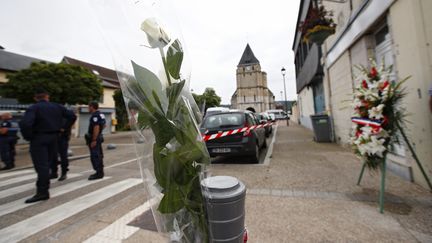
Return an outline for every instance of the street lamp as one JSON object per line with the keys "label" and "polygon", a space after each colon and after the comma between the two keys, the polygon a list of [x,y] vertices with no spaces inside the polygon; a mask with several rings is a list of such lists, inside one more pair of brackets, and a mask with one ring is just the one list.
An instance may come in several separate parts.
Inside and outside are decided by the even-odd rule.
{"label": "street lamp", "polygon": [[286,69],[283,67],[282,66],[281,72],[283,76],[284,91],[285,95],[285,102],[284,100],[285,106],[285,110],[287,117],[286,122],[287,120],[287,126],[289,126],[288,114],[287,105],[286,87],[285,80]]}

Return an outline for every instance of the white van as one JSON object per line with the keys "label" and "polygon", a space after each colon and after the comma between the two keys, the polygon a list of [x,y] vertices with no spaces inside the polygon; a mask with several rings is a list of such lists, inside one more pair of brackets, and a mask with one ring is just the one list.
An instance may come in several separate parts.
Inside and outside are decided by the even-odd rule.
{"label": "white van", "polygon": [[205,115],[209,115],[210,114],[222,112],[229,111],[229,108],[223,107],[210,107],[208,108],[207,109]]}
{"label": "white van", "polygon": [[276,120],[287,119],[288,119],[288,114],[287,116],[286,112],[281,109],[275,109],[273,110],[268,110],[266,111],[267,113],[272,114],[274,115]]}

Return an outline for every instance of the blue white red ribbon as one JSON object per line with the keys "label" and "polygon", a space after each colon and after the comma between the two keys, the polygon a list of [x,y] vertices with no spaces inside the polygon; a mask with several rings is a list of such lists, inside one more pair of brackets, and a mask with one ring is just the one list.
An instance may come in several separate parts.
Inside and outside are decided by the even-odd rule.
{"label": "blue white red ribbon", "polygon": [[353,122],[360,125],[369,126],[375,128],[380,128],[382,123],[382,121],[376,120],[372,120],[364,118],[355,117],[351,117],[352,121]]}

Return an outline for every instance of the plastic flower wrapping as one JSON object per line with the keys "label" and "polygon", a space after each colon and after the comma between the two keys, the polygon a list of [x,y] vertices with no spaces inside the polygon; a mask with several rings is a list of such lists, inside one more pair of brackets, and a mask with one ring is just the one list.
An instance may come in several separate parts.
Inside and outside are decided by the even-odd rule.
{"label": "plastic flower wrapping", "polygon": [[207,175],[206,167],[210,160],[205,144],[202,140],[198,127],[201,117],[199,110],[189,90],[190,65],[185,57],[186,51],[169,1],[105,0],[92,0],[91,4],[112,54],[118,76],[121,82],[121,88],[131,123],[136,129],[136,149],[142,174],[148,189],[149,196],[157,201],[152,208],[158,231],[166,233],[172,242],[209,242],[208,225],[205,212],[205,201],[200,182]]}
{"label": "plastic flower wrapping", "polygon": [[403,128],[404,110],[400,104],[402,99],[405,95],[405,91],[400,87],[406,79],[399,82],[394,81],[390,81],[392,67],[386,67],[384,63],[378,68],[375,62],[372,61],[370,70],[361,66],[356,68],[361,72],[356,78],[356,82],[358,85],[355,89],[352,105],[354,109],[352,120],[352,126],[350,142],[355,153],[361,157],[370,169],[377,169],[380,164],[385,161],[386,155],[394,143],[399,143],[397,129]]}

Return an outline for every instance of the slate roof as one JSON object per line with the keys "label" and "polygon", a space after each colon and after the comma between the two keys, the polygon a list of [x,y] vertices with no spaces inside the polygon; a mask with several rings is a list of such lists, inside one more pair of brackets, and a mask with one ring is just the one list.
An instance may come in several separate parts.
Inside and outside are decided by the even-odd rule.
{"label": "slate roof", "polygon": [[13,53],[3,50],[0,49],[0,70],[4,70],[9,71],[16,72],[23,69],[29,68],[31,63],[34,62],[39,62],[43,61],[49,63],[48,61],[43,60],[26,56],[14,53]]}
{"label": "slate roof", "polygon": [[242,65],[259,64],[259,62],[257,58],[255,56],[248,43],[245,49],[238,65],[238,66]]}
{"label": "slate roof", "polygon": [[79,60],[69,57],[65,56],[62,61],[64,63],[75,65],[77,65],[85,68],[92,72],[99,77],[103,81],[102,85],[105,87],[116,88],[120,88],[120,85],[116,71],[100,66],[99,66],[92,64]]}

